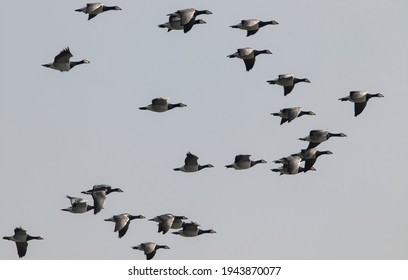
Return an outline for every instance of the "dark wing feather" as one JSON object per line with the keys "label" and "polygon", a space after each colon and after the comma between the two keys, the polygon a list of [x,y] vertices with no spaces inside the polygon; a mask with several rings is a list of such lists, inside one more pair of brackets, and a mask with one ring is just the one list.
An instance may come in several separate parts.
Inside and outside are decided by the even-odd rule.
{"label": "dark wing feather", "polygon": [[17,250],[19,257],[20,258],[24,257],[26,255],[28,244],[28,242],[16,242]]}
{"label": "dark wing feather", "polygon": [[156,250],[154,250],[150,253],[144,255],[146,255],[146,259],[149,260],[150,260],[155,256],[156,252]]}
{"label": "dark wing feather", "polygon": [[309,142],[309,144],[307,148],[308,149],[314,148],[315,147],[319,145],[321,143],[319,142],[320,143],[313,142]]}
{"label": "dark wing feather", "polygon": [[94,203],[94,214],[96,214],[102,210],[103,208],[104,203],[106,199],[106,192],[104,191],[93,191],[92,194],[93,199]]}
{"label": "dark wing feather", "polygon": [[89,14],[88,16],[88,20],[90,20],[96,16],[98,15],[96,14]]}
{"label": "dark wing feather", "polygon": [[130,220],[128,220],[128,221],[124,227],[120,230],[119,231],[118,235],[120,239],[121,238],[126,234],[126,233],[128,229],[130,224]]}
{"label": "dark wing feather", "polygon": [[68,63],[70,58],[72,57],[72,55],[69,49],[70,48],[66,48],[60,52],[54,59],[54,63]]}
{"label": "dark wing feather", "polygon": [[244,59],[244,62],[246,67],[246,71],[250,71],[253,67],[255,62],[255,56],[254,58],[248,59]]}
{"label": "dark wing feather", "polygon": [[187,153],[187,155],[185,159],[185,165],[197,165],[198,163],[198,157],[190,153]]}
{"label": "dark wing feather", "polygon": [[357,116],[362,113],[362,112],[366,106],[367,102],[362,102],[364,103],[353,103],[356,105],[354,106],[355,112],[355,116]]}
{"label": "dark wing feather", "polygon": [[247,37],[253,35],[258,32],[259,29],[255,29],[257,30],[248,30],[247,33]]}
{"label": "dark wing feather", "polygon": [[294,86],[294,85],[290,86],[284,86],[284,95],[286,96],[287,95],[293,90]]}
{"label": "dark wing feather", "polygon": [[280,125],[281,125],[288,121],[289,120],[283,117],[281,119]]}
{"label": "dark wing feather", "polygon": [[304,170],[302,171],[306,172],[310,170],[313,166],[315,163],[317,159],[315,158],[311,159],[306,159],[305,162]]}

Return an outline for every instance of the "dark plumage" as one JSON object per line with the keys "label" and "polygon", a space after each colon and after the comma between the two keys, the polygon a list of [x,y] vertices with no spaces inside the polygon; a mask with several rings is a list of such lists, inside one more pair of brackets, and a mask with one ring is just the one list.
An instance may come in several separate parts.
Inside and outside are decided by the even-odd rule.
{"label": "dark plumage", "polygon": [[77,9],[74,11],[81,12],[82,12],[89,15],[88,18],[88,20],[90,20],[99,14],[107,11],[114,10],[122,10],[120,7],[116,6],[107,6],[101,3],[88,3],[87,6],[79,9]]}
{"label": "dark plumage", "polygon": [[25,256],[27,251],[28,243],[28,241],[33,240],[42,240],[44,239],[40,236],[31,236],[27,234],[25,230],[20,227],[14,229],[14,235],[12,236],[4,236],[3,239],[7,240],[14,241],[16,245],[19,258],[21,258]]}
{"label": "dark plumage", "polygon": [[80,61],[72,62],[69,61],[72,56],[73,56],[70,51],[68,47],[63,50],[54,58],[54,62],[46,64],[43,64],[42,66],[56,70],[58,70],[61,72],[68,71],[74,67],[81,64],[87,64],[91,62],[85,59],[84,59]]}
{"label": "dark plumage", "polygon": [[182,167],[172,169],[175,171],[190,172],[196,172],[205,168],[210,168],[214,167],[213,165],[209,164],[204,165],[200,165],[198,164],[198,160],[199,158],[195,155],[189,152],[186,154],[185,163]]}
{"label": "dark plumage", "polygon": [[315,115],[315,113],[311,111],[303,111],[302,112],[301,107],[293,107],[291,108],[285,108],[280,110],[280,112],[276,113],[271,113],[271,115],[281,117],[281,121],[280,123],[281,125],[286,122],[290,123],[294,119],[303,115]]}
{"label": "dark plumage", "polygon": [[371,94],[366,91],[351,91],[349,95],[349,96],[344,97],[339,99],[341,101],[350,101],[354,103],[354,115],[355,117],[362,113],[362,112],[366,106],[368,101],[369,100],[373,97],[385,97],[381,93]]}
{"label": "dark plumage", "polygon": [[86,194],[92,195],[92,196],[94,203],[94,214],[96,214],[102,210],[104,205],[105,200],[107,195],[113,192],[123,192],[123,190],[119,188],[112,188],[112,187],[108,185],[103,184],[101,185],[96,185],[90,190],[81,192],[81,193]]}
{"label": "dark plumage", "polygon": [[277,78],[278,79],[266,81],[270,84],[276,84],[284,87],[284,96],[288,95],[294,88],[295,84],[296,84],[300,82],[310,83],[309,79],[305,78],[297,78],[292,74],[282,74]]}
{"label": "dark plumage", "polygon": [[118,231],[118,238],[122,238],[126,233],[129,227],[130,223],[131,220],[138,219],[142,219],[146,218],[142,215],[131,215],[127,213],[122,213],[124,214],[115,215],[110,218],[104,220],[106,221],[110,221],[115,223],[114,233]]}
{"label": "dark plumage", "polygon": [[253,35],[258,32],[259,29],[267,25],[276,25],[279,23],[278,22],[274,20],[268,21],[262,21],[255,19],[246,19],[248,20],[243,20],[239,23],[235,25],[229,26],[232,28],[237,28],[248,31],[247,32],[247,37]]}
{"label": "dark plumage", "polygon": [[151,260],[155,255],[157,250],[160,249],[170,249],[170,247],[166,245],[157,245],[156,243],[150,242],[145,242],[147,243],[142,243],[139,245],[131,247],[132,249],[139,250],[143,251],[146,256],[146,260]]}

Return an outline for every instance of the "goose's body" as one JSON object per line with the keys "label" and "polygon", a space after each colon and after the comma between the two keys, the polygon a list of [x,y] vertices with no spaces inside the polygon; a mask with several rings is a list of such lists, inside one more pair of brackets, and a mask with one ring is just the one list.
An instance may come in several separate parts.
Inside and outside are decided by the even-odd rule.
{"label": "goose's body", "polygon": [[183,220],[187,219],[187,217],[183,216],[178,216],[168,213],[167,214],[163,214],[155,217],[151,219],[148,220],[150,221],[154,221],[158,223],[158,233],[163,232],[161,233],[165,234],[168,232],[170,228],[174,229],[178,229],[182,228]]}
{"label": "goose's body", "polygon": [[63,72],[69,71],[69,70],[78,65],[82,64],[86,64],[90,63],[89,60],[84,59],[80,61],[72,62],[70,62],[70,58],[73,56],[70,51],[69,48],[66,48],[60,52],[57,56],[55,56],[54,60],[52,63],[44,64],[42,66]]}
{"label": "goose's body", "polygon": [[33,240],[42,240],[44,239],[40,236],[31,236],[27,234],[26,230],[25,230],[20,227],[14,229],[14,235],[12,236],[4,236],[3,239],[11,241],[14,241],[16,245],[19,258],[23,258],[26,254],[28,245],[28,241]]}
{"label": "goose's body", "polygon": [[75,197],[73,197],[68,195],[66,196],[70,201],[71,205],[72,206],[61,210],[76,214],[80,214],[85,213],[93,209],[94,209],[94,207],[86,204],[88,201],[81,198]]}
{"label": "goose's body", "polygon": [[[280,173],[278,174],[281,175],[294,175],[298,174],[302,172],[305,172],[303,167],[299,166],[298,170],[294,173],[290,170],[289,166],[284,164],[282,167],[278,168],[270,169],[274,172]],[[315,171],[317,170],[313,167],[311,167],[310,170]]]}
{"label": "goose's body", "polygon": [[88,14],[88,20],[92,19],[93,18],[99,14],[110,10],[122,10],[120,7],[116,6],[107,6],[101,3],[87,3],[85,7],[78,9],[74,10],[78,12],[84,12],[82,13]]}
{"label": "goose's body", "polygon": [[204,165],[200,165],[198,164],[198,160],[199,158],[195,155],[194,155],[189,152],[186,154],[185,163],[182,167],[172,169],[175,171],[190,172],[196,172],[205,168],[210,168],[214,167],[213,165],[209,164]]}
{"label": "goose's body", "polygon": [[280,110],[280,112],[276,113],[271,113],[271,115],[281,117],[281,125],[286,122],[290,123],[294,119],[303,115],[315,115],[315,113],[311,111],[303,111],[302,112],[301,107],[293,107],[291,108],[285,108]]}
{"label": "goose's body", "polygon": [[270,84],[276,84],[284,87],[284,94],[285,96],[289,94],[293,89],[295,85],[296,84],[300,82],[310,83],[309,79],[305,78],[297,78],[292,74],[280,74],[277,79],[273,80],[268,80],[267,82]]}
{"label": "goose's body", "polygon": [[351,91],[349,95],[345,97],[339,99],[339,100],[344,101],[350,101],[354,103],[354,115],[355,117],[362,113],[367,104],[368,100],[372,98],[373,97],[385,97],[381,93],[371,94],[366,91]]}
{"label": "goose's body", "polygon": [[238,58],[243,60],[245,64],[246,70],[246,71],[250,71],[253,67],[255,63],[255,58],[260,54],[272,54],[272,52],[268,50],[256,50],[252,48],[241,48],[236,50],[238,51],[233,54],[227,56],[227,57],[232,58]]}
{"label": "goose's body", "polygon": [[280,172],[282,176],[282,174],[291,174],[289,175],[297,174],[302,171],[303,171],[303,168],[300,167],[301,159],[301,157],[297,156],[288,156],[290,157],[285,157],[275,161],[273,162],[278,163],[282,163],[283,165],[281,169],[272,169],[272,171],[276,172]]}
{"label": "goose's body", "polygon": [[114,222],[115,224],[114,232],[118,232],[118,238],[122,238],[126,233],[129,227],[130,223],[131,220],[138,219],[142,219],[146,218],[142,215],[136,215],[138,216],[127,214],[129,213],[122,213],[124,214],[115,215],[110,218],[104,220],[107,221]]}
{"label": "goose's body", "polygon": [[259,163],[268,163],[264,160],[263,159],[254,161],[250,160],[250,155],[243,155],[241,154],[236,156],[233,164],[226,165],[225,167],[228,168],[233,168],[237,170],[241,170],[250,168]]}
{"label": "goose's body", "polygon": [[171,249],[166,245],[157,245],[156,243],[152,242],[144,242],[146,243],[142,243],[139,245],[131,247],[132,249],[139,250],[143,251],[146,256],[146,260],[151,260],[155,255],[157,250],[160,249]]}
{"label": "goose's body", "polygon": [[94,214],[96,214],[102,210],[106,199],[107,195],[113,192],[123,192],[123,190],[119,188],[112,188],[112,187],[108,185],[103,184],[101,185],[96,185],[91,189],[90,190],[81,192],[81,193],[86,194],[92,195],[92,196],[94,203]]}
{"label": "goose's body", "polygon": [[246,19],[248,20],[243,20],[239,23],[235,25],[229,26],[232,28],[237,28],[248,31],[247,32],[247,37],[253,35],[258,32],[259,29],[264,26],[269,25],[276,25],[279,23],[274,20],[268,21],[263,21],[256,19]]}
{"label": "goose's body", "polygon": [[[181,20],[180,16],[172,15],[170,16],[169,17],[169,22],[158,25],[158,27],[163,28],[167,28],[168,33],[169,32],[172,30],[184,30],[184,33],[186,33],[190,30],[185,29],[183,25],[181,24]],[[207,23],[203,20],[201,19],[197,19],[193,22],[192,26],[198,24],[205,24]]]}
{"label": "goose's body", "polygon": [[196,16],[204,14],[208,14],[206,15],[212,14],[212,12],[208,10],[197,10],[193,8],[190,8],[186,9],[182,9],[170,14],[168,14],[169,18],[169,22],[170,22],[172,17],[176,17],[180,18],[180,24],[183,28],[185,34],[186,33],[192,28],[195,23],[196,25]]}
{"label": "goose's body", "polygon": [[301,161],[305,161],[305,164],[303,172],[306,172],[310,170],[314,165],[318,157],[322,155],[329,154],[333,154],[332,152],[328,150],[324,151],[318,151],[316,147],[315,148],[307,149],[302,149],[300,153],[294,154],[291,156],[298,156],[303,160]]}
{"label": "goose's body", "polygon": [[313,148],[317,146],[321,143],[328,140],[329,138],[334,137],[346,137],[348,136],[343,133],[332,133],[326,130],[311,130],[307,136],[302,138],[298,138],[300,139],[298,140],[309,141],[309,146],[306,148],[309,149]]}
{"label": "goose's body", "polygon": [[184,107],[188,106],[183,103],[179,103],[173,104],[169,103],[169,99],[167,98],[156,98],[154,99],[153,99],[151,104],[147,106],[143,107],[139,107],[140,110],[147,110],[155,112],[165,112],[172,109],[179,107]]}
{"label": "goose's body", "polygon": [[189,222],[191,223],[183,223],[182,228],[183,229],[176,232],[172,232],[173,234],[180,235],[184,237],[194,237],[202,234],[209,233],[216,233],[215,231],[211,229],[209,230],[203,230],[198,228],[200,225],[194,222]]}

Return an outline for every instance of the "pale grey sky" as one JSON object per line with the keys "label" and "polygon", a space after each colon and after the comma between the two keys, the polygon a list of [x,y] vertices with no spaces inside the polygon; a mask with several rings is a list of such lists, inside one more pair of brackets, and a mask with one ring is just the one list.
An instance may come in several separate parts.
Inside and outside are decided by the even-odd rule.
{"label": "pale grey sky", "polygon": [[[281,1],[109,1],[104,4],[120,6],[123,10],[104,13],[88,22],[87,15],[73,11],[83,7],[87,1],[7,1],[0,11],[1,30],[0,151],[0,173],[2,222],[0,228],[1,236],[12,236],[15,226],[22,226],[30,234],[43,236],[43,241],[30,241],[26,259],[144,259],[143,253],[129,248],[147,241],[168,245],[171,249],[159,251],[154,259],[408,259],[408,190],[405,177],[406,140],[408,131],[404,123],[408,98],[406,93],[408,2],[401,1]],[[304,149],[308,144],[296,139],[306,136],[311,129],[326,129],[347,134],[348,138],[334,138],[318,146],[319,150],[330,150],[335,154],[319,158],[315,166],[318,171],[294,176],[280,176],[269,169],[279,167],[272,161]],[[151,217],[168,212],[186,216],[206,229],[215,229],[216,234],[187,238],[170,234],[158,235],[156,223],[145,220],[133,220],[125,237],[118,239],[112,224],[102,220],[124,212]],[[59,210],[69,206],[68,195],[90,198],[80,193],[96,184],[108,184],[121,187],[125,192],[110,194],[101,213],[76,215]],[[211,10],[214,14],[199,16],[208,23],[196,26],[188,33],[162,30],[156,26],[167,21],[166,14],[188,7]],[[372,93],[382,92],[385,98],[371,100],[362,114],[355,119],[352,103],[337,101],[351,90],[366,90]],[[63,73],[42,67],[65,47],[70,47],[73,62],[85,58],[92,62]],[[258,55],[254,68],[246,73],[243,61],[226,57],[242,47],[271,50],[273,55]],[[283,97],[283,88],[265,83],[283,73],[294,73],[297,77],[310,79],[311,84],[298,84],[290,95]],[[170,97],[173,102],[183,102],[189,106],[160,114],[137,109],[148,104],[154,97]],[[314,111],[317,116],[305,116],[280,127],[279,119],[269,114],[294,105]],[[266,26],[253,36],[245,37],[246,32],[228,27],[248,18],[279,21],[279,25]],[[176,172],[172,168],[182,166],[187,150],[197,155],[201,164],[211,163],[216,167],[191,174]],[[239,171],[224,168],[240,153],[269,161],[251,169]],[[4,240],[0,244],[0,259],[17,259],[15,244]]]}

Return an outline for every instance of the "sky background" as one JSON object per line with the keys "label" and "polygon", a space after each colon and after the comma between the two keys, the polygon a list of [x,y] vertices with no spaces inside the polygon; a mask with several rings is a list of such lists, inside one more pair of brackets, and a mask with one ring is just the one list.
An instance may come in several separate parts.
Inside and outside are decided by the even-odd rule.
{"label": "sky background", "polygon": [[[15,1],[5,0],[0,11],[0,90],[0,184],[1,236],[13,235],[15,226],[21,226],[32,235],[42,235],[43,241],[31,240],[25,259],[145,259],[143,253],[129,248],[147,241],[168,245],[171,249],[158,251],[156,259],[408,259],[408,189],[405,175],[407,127],[405,123],[407,102],[406,83],[408,72],[407,1],[322,1],[215,1],[108,1],[106,5],[118,5],[124,10],[107,12],[87,21],[87,15],[73,11],[86,5],[84,1]],[[315,166],[318,171],[292,176],[280,176],[269,169],[280,166],[272,161],[307,148],[307,143],[296,139],[306,136],[312,128],[346,133],[348,138],[333,138],[319,146],[318,150],[331,150],[334,154],[320,157]],[[113,231],[114,224],[102,220],[125,212],[150,218],[165,213],[182,215],[218,233],[191,238],[157,233],[157,224],[146,220],[133,220],[126,235],[120,240]],[[106,184],[122,188],[125,192],[110,194],[101,213],[76,215],[59,210],[70,206],[65,194],[92,199],[80,193],[96,184]],[[199,16],[208,24],[195,26],[189,33],[160,29],[157,25],[168,21],[166,14],[189,7],[211,10],[214,14]],[[92,63],[62,73],[40,66],[51,61],[64,47],[69,47],[73,55],[72,62],[87,58]],[[337,101],[352,90],[366,90],[372,93],[382,92],[385,97],[371,100],[363,113],[355,118],[352,103]],[[258,55],[254,68],[247,73],[242,60],[226,58],[242,46],[271,50],[273,55]],[[183,102],[189,106],[160,114],[137,109],[157,97],[170,97],[172,102]],[[311,84],[298,84],[290,95],[284,97],[282,87],[265,83],[283,73],[294,73],[296,77],[309,79]],[[294,105],[316,112],[316,116],[304,116],[280,127],[280,119],[269,114]],[[247,39],[245,31],[228,27],[250,18],[279,21],[279,25],[267,26]],[[216,167],[189,174],[172,171],[182,165],[187,151],[197,155],[201,164],[211,163]],[[253,160],[264,159],[269,162],[247,170],[226,169],[237,154],[251,154]],[[18,259],[15,245],[5,239],[0,244],[0,259]]]}

